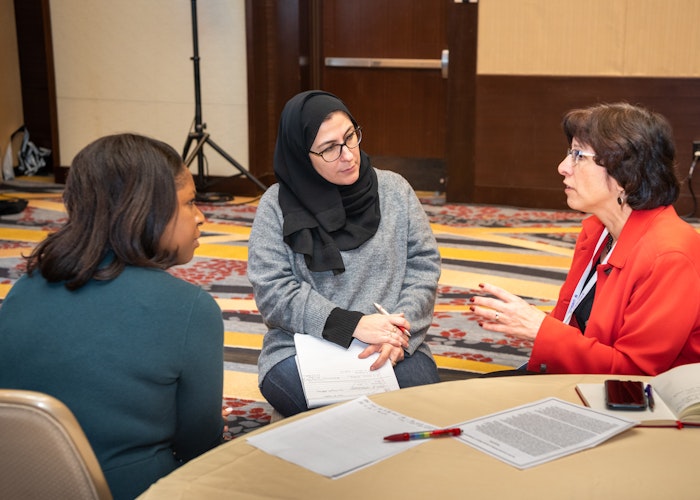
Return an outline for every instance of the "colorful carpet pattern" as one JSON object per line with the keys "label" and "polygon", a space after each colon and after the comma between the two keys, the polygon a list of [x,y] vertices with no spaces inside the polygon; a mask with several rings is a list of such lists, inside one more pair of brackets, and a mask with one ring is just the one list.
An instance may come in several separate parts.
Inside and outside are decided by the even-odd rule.
{"label": "colorful carpet pattern", "polygon": [[226,419],[226,424],[228,429],[224,434],[224,440],[230,440],[236,438],[270,423],[272,416],[272,407],[264,401],[260,401],[228,397],[224,397],[222,403],[222,409],[229,413]]}
{"label": "colorful carpet pattern", "polygon": [[[455,204],[431,204],[433,198],[421,199],[439,245],[442,261],[442,270],[433,322],[427,340],[435,356],[443,380],[464,377],[518,366],[527,360],[531,347],[530,343],[505,335],[494,334],[481,329],[469,308],[469,299],[480,292],[478,283],[489,282],[502,286],[545,311],[551,310],[568,269],[583,215],[570,211],[533,210],[504,207]],[[225,327],[225,348],[227,365],[255,374],[257,357],[266,330],[253,298],[252,288],[246,277],[247,259],[247,241],[256,210],[255,200],[237,198],[225,204],[202,204],[201,208],[207,218],[195,257],[189,264],[171,269],[172,274],[203,287],[214,296],[222,310]],[[65,212],[59,192],[12,193],[30,201],[28,207],[20,214],[0,216],[0,301],[25,268],[21,255],[30,252],[34,245],[65,222]],[[271,409],[266,403],[228,392],[222,404],[237,408],[229,419],[232,435],[238,435],[269,421]]]}
{"label": "colorful carpet pattern", "polygon": [[[479,292],[478,283],[488,281],[503,285],[545,310],[553,306],[559,286],[564,279],[581,218],[577,213],[518,210],[500,207],[482,207],[463,205],[426,206],[425,207],[440,247],[443,265],[433,325],[429,333],[428,341],[441,369],[481,373],[519,365],[528,357],[531,346],[527,342],[486,332],[479,327],[469,309],[469,297]],[[259,351],[265,328],[254,304],[251,286],[246,278],[247,236],[255,214],[255,205],[204,205],[203,209],[209,221],[194,261],[171,271],[178,277],[201,285],[216,297],[222,309],[226,328],[226,345],[229,350],[229,361],[246,362],[245,351]]]}
{"label": "colorful carpet pattern", "polygon": [[[486,281],[501,285],[545,310],[551,309],[570,262],[570,255],[583,216],[574,212],[542,210],[526,210],[504,207],[464,205],[432,205],[425,202],[424,206],[439,244],[443,265],[433,323],[427,339],[442,371],[481,373],[517,366],[526,360],[531,348],[529,343],[511,337],[493,334],[482,330],[469,310],[469,297],[479,293],[478,283]],[[251,286],[246,277],[248,236],[256,211],[255,202],[236,201],[225,204],[202,204],[201,208],[207,217],[201,244],[193,260],[186,265],[171,269],[172,274],[203,287],[215,297],[223,312],[227,361],[254,367],[265,329],[254,302]],[[38,241],[65,221],[65,212],[59,193],[15,193],[29,200],[29,205],[21,214],[0,216],[0,300],[23,271],[21,254],[29,252]]]}

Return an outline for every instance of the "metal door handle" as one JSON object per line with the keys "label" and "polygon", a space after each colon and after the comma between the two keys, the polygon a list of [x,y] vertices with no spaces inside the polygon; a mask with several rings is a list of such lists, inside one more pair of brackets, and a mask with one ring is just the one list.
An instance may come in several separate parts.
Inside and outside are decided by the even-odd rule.
{"label": "metal door handle", "polygon": [[325,58],[325,65],[329,67],[338,67],[377,68],[419,69],[437,69],[441,70],[443,78],[447,78],[448,70],[449,54],[449,50],[443,50],[441,59],[418,59],[396,58],[362,58],[328,57]]}
{"label": "metal door handle", "polygon": [[447,79],[448,77],[449,65],[449,50],[447,49],[443,49],[441,55],[441,74],[443,79]]}

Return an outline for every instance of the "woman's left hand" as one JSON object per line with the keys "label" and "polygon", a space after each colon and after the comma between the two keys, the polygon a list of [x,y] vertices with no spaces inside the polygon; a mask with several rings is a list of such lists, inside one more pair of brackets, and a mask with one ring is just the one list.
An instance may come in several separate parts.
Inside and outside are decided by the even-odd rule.
{"label": "woman's left hand", "polygon": [[485,292],[495,297],[472,296],[471,300],[473,304],[470,309],[475,314],[484,320],[480,325],[486,330],[509,334],[529,340],[534,340],[545,317],[546,313],[534,307],[518,296],[514,295],[499,287],[488,284],[479,284],[480,288]]}
{"label": "woman's left hand", "polygon": [[377,314],[370,314],[362,316],[353,333],[353,337],[365,343],[373,345],[375,344],[380,345],[387,343],[399,348],[403,347],[407,348],[409,344],[409,338],[400,328],[410,329],[410,323],[400,314],[387,315]]}
{"label": "woman's left hand", "polygon": [[361,359],[364,359],[377,352],[379,352],[379,356],[371,366],[370,370],[375,370],[383,366],[387,360],[391,362],[392,366],[396,366],[396,364],[404,359],[404,351],[402,347],[396,347],[387,343],[382,344],[370,344],[357,356]]}

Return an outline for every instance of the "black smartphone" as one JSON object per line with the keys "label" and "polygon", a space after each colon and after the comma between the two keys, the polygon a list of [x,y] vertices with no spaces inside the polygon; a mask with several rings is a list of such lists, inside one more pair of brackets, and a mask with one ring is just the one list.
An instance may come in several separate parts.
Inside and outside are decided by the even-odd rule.
{"label": "black smartphone", "polygon": [[645,410],[647,406],[647,401],[643,383],[639,381],[625,380],[605,380],[604,384],[606,397],[606,404],[608,409],[617,410],[636,410],[638,411]]}

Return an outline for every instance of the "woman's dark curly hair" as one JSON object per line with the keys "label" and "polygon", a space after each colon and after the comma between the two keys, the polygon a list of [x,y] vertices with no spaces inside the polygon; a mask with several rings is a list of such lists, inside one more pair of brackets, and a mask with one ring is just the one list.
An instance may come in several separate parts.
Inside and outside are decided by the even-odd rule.
{"label": "woman's dark curly hair", "polygon": [[[160,240],[166,226],[175,213],[177,206],[177,189],[184,180],[183,174],[187,171],[180,156],[172,147],[160,141],[134,134],[119,134],[101,138],[88,145],[77,154],[70,168],[63,196],[68,216],[66,224],[42,241],[27,258],[27,269],[30,274],[37,269],[48,282],[64,282],[69,291],[78,289],[90,280],[109,280],[118,276],[126,265],[166,269],[175,263],[175,254],[160,248]],[[105,259],[109,255],[114,258]]]}
{"label": "woman's dark curly hair", "polygon": [[572,110],[564,117],[562,126],[570,146],[574,137],[581,143],[591,147],[597,155],[593,158],[597,165],[603,166],[625,191],[627,204],[633,209],[650,209],[671,204],[677,200],[680,192],[680,184],[676,174],[675,159],[675,149],[671,126],[662,115],[627,103],[598,104],[589,108]]}

